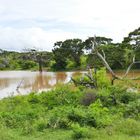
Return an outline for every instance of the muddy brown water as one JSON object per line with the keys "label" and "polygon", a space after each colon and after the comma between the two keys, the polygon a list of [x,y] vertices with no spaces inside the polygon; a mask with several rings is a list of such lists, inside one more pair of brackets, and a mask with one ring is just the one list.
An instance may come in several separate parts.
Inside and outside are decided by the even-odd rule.
{"label": "muddy brown water", "polygon": [[62,83],[66,83],[70,81],[71,77],[73,77],[81,74],[85,72],[46,72],[38,73],[40,72],[22,71],[0,71],[0,99],[6,97],[20,94],[22,95],[27,94],[31,92],[37,92],[46,91],[51,89],[55,87],[57,84]]}
{"label": "muddy brown water", "polygon": [[[85,72],[64,72],[43,72],[42,74],[38,72],[24,71],[0,71],[0,99],[6,97],[20,94],[22,95],[27,94],[31,92],[37,92],[46,91],[51,89],[55,87],[57,84],[62,83],[66,83],[70,81],[71,77],[72,77],[85,73]],[[131,71],[129,75],[129,76],[133,77],[140,76],[140,71]],[[125,72],[121,71],[117,71],[116,73],[119,75],[121,75]]]}

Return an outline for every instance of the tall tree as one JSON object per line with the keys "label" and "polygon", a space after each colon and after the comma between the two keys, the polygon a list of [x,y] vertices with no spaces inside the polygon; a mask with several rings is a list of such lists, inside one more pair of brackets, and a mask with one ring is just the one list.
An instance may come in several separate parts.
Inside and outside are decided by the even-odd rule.
{"label": "tall tree", "polygon": [[57,42],[54,44],[53,54],[54,52],[54,58],[56,62],[57,67],[58,66],[62,66],[62,67],[64,70],[67,64],[66,64],[67,59],[70,59],[76,63],[76,66],[80,66],[81,62],[80,64],[80,58],[83,53],[84,45],[81,39],[68,39],[68,40]]}
{"label": "tall tree", "polygon": [[[136,29],[128,34],[128,36],[124,38],[123,42],[122,40],[122,45],[120,45],[124,48],[125,48],[127,56],[126,54],[126,57],[127,59],[130,60],[131,57],[131,60],[134,55],[135,55],[135,59],[138,60],[140,60],[140,27],[137,29]],[[140,65],[138,64],[136,64],[136,68],[140,68]],[[129,61],[127,62],[130,63]]]}
{"label": "tall tree", "polygon": [[127,37],[125,37],[122,43],[126,45],[128,46],[126,47],[129,47],[135,50],[139,49],[140,47],[140,26],[139,28],[134,30],[135,31],[130,32]]}
{"label": "tall tree", "polygon": [[[114,67],[116,66],[113,66],[115,62],[116,59],[118,62],[117,56],[118,58],[118,53],[115,52],[120,50],[116,47],[116,45],[112,43],[112,39],[110,38],[102,37],[98,36],[96,37],[96,41],[98,44],[98,51],[102,54],[103,54],[103,50],[106,54],[106,59],[110,62],[108,63]],[[89,54],[88,55],[87,64],[94,67],[100,67],[102,66],[102,62],[95,53],[92,53],[93,47],[93,45],[94,37],[88,37],[90,38],[86,39],[84,43],[85,47],[85,48]],[[115,56],[115,59],[112,58]],[[114,51],[115,55],[113,53]]]}

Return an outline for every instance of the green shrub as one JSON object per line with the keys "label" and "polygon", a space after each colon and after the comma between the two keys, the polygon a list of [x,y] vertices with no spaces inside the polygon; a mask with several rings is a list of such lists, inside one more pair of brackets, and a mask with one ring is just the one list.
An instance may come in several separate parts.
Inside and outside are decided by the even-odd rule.
{"label": "green shrub", "polygon": [[139,98],[138,100],[131,102],[127,105],[124,113],[124,116],[127,117],[140,118],[140,99]]}
{"label": "green shrub", "polygon": [[39,131],[43,131],[43,130],[48,128],[48,120],[44,118],[39,118],[41,119],[37,120],[36,125],[37,130]]}
{"label": "green shrub", "polygon": [[71,109],[68,113],[68,119],[71,121],[79,123],[80,125],[84,125],[86,121],[87,118],[86,113],[86,109],[83,108],[79,106],[80,107],[72,108]]}
{"label": "green shrub", "polygon": [[137,93],[131,93],[126,91],[126,88],[118,86],[110,86],[110,87],[102,89],[99,89],[98,96],[102,102],[104,106],[110,107],[111,106],[119,105],[123,104],[127,104],[132,101],[136,100],[139,96]]}
{"label": "green shrub", "polygon": [[[97,127],[103,127],[108,125],[112,123],[113,119],[112,121],[112,117],[111,113],[110,113],[108,108],[104,107],[103,106],[100,100],[98,99],[95,103],[91,104],[88,108],[88,112],[87,114],[89,122],[88,123],[89,125],[93,124],[92,125],[92,126]],[[92,123],[90,121],[92,120]]]}
{"label": "green shrub", "polygon": [[101,100],[97,100],[96,102],[91,104],[90,106],[86,107],[79,107],[81,106],[74,108],[72,108],[68,113],[68,119],[73,122],[77,123],[82,126],[99,127],[103,127],[111,124],[113,120],[112,115],[106,107],[103,107],[100,101]]}
{"label": "green shrub", "polygon": [[105,68],[101,68],[101,69],[97,71],[97,73],[92,76],[96,77],[94,78],[97,79],[97,87],[99,88],[103,88],[111,86],[110,85],[110,81],[108,76],[107,75],[106,69]]}
{"label": "green shrub", "polygon": [[46,93],[47,92],[42,93],[41,98],[41,102],[49,108],[51,109],[56,106],[69,105],[78,105],[80,103],[80,99],[82,95],[82,92],[77,88],[72,85],[60,85],[54,90],[52,90]]}
{"label": "green shrub", "polygon": [[29,103],[35,104],[40,102],[40,100],[37,94],[33,92],[28,95],[28,99],[27,99]]}
{"label": "green shrub", "polygon": [[51,128],[68,128],[70,124],[70,121],[67,116],[69,111],[71,110],[71,106],[67,106],[69,107],[56,107],[51,110],[48,111],[47,115],[48,123],[48,127]]}
{"label": "green shrub", "polygon": [[1,112],[0,114],[0,118],[2,122],[3,122],[6,127],[13,128],[19,128],[23,126],[26,121],[31,124],[32,123],[37,119],[38,119],[38,115],[37,111],[31,110],[26,109],[28,110],[25,112],[20,111],[16,112]]}
{"label": "green shrub", "polygon": [[35,132],[35,126],[29,122],[27,121],[25,121],[22,127],[19,127],[23,129],[21,130],[23,135],[30,135]]}
{"label": "green shrub", "polygon": [[82,127],[78,124],[73,124],[72,127],[73,133],[72,137],[74,138],[72,139],[78,139],[85,138],[89,138],[90,136],[88,129],[86,127]]}

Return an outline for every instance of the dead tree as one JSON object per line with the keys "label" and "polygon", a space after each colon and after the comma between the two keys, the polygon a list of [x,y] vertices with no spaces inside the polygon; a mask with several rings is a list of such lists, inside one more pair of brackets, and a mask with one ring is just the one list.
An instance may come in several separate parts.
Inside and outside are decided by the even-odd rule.
{"label": "dead tree", "polygon": [[89,81],[85,81],[84,78],[85,77],[81,77],[79,80],[75,80],[75,79],[71,77],[71,81],[76,85],[74,86],[79,86],[79,85],[83,86],[87,88],[92,88],[97,89],[98,85],[97,84],[96,71],[94,68],[94,75],[96,76],[93,76],[93,72],[91,68],[90,67],[86,68],[88,69],[88,73],[86,73],[83,75],[87,77]]}
{"label": "dead tree", "polygon": [[[116,74],[115,73],[110,66],[106,60],[106,57],[104,52],[103,49],[101,54],[98,50],[98,49],[100,45],[101,44],[97,43],[96,38],[95,36],[92,42],[92,54],[94,54],[98,56],[99,58],[103,63],[107,70],[111,73],[112,77],[112,78],[111,82],[113,86],[115,80],[118,79],[119,80],[123,80],[128,79],[126,78],[133,65],[140,63],[140,61],[136,61],[135,58],[135,54],[133,57],[132,63],[129,65],[124,75],[123,76],[119,76]],[[135,77],[137,78],[129,78],[131,80],[139,80],[140,78],[140,77]],[[92,80],[92,76],[90,73],[89,75],[91,78]]]}
{"label": "dead tree", "polygon": [[27,59],[31,60],[37,63],[38,65],[38,69],[41,74],[43,70],[43,59],[42,52],[38,52],[40,51],[35,48],[31,49],[26,49],[25,47],[24,51],[25,51],[27,56],[24,56],[28,58]]}

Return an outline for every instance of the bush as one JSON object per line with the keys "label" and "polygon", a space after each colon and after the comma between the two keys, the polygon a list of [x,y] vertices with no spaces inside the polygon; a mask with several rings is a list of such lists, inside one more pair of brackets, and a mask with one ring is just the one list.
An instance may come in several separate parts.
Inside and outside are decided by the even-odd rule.
{"label": "bush", "polygon": [[128,104],[128,103],[137,99],[139,95],[136,93],[131,93],[126,91],[126,88],[119,86],[118,87],[114,86],[110,86],[110,87],[102,89],[99,89],[98,96],[102,102],[104,106],[110,107],[112,106],[124,104]]}
{"label": "bush", "polygon": [[90,136],[88,129],[86,127],[82,127],[78,124],[73,124],[72,127],[73,133],[72,137],[74,138],[72,139],[78,139],[85,138],[89,138]]}
{"label": "bush", "polygon": [[96,98],[96,95],[95,90],[86,90],[83,97],[82,96],[81,103],[83,105],[88,106],[94,102],[95,102]]}
{"label": "bush", "polygon": [[35,128],[34,125],[27,121],[25,121],[22,127],[22,134],[25,135],[30,135],[35,132]]}
{"label": "bush", "polygon": [[106,69],[105,68],[101,68],[101,69],[97,71],[96,75],[94,75],[95,79],[97,79],[97,87],[100,88],[105,88],[110,86],[110,81],[108,76],[107,75]]}
{"label": "bush", "polygon": [[108,125],[112,123],[113,119],[112,121],[112,117],[111,113],[110,113],[108,108],[104,107],[103,106],[100,100],[98,99],[95,103],[91,104],[88,108],[88,112],[87,114],[88,118],[88,122],[87,122],[90,126],[97,127],[103,127]]}
{"label": "bush", "polygon": [[69,107],[56,107],[49,111],[48,111],[47,115],[48,123],[47,127],[48,125],[48,128],[68,128],[70,124],[70,121],[67,116],[68,116],[68,113],[71,109],[70,105]]}
{"label": "bush", "polygon": [[38,112],[34,110],[31,109],[30,111],[27,107],[27,111],[26,112],[22,111],[24,112],[20,111],[6,112],[1,112],[0,115],[1,122],[3,122],[3,123],[6,127],[13,128],[19,128],[23,126],[25,122],[28,122],[30,124],[34,123],[34,121],[38,119],[39,115],[38,117]]}
{"label": "bush", "polygon": [[43,131],[43,130],[48,128],[48,120],[44,118],[40,118],[36,123],[36,127],[38,131]]}
{"label": "bush", "polygon": [[76,108],[72,108],[70,112],[69,110],[68,117],[68,119],[73,122],[77,123],[81,126],[99,127],[103,127],[108,125],[112,123],[113,119],[111,114],[107,108],[102,106],[102,105],[100,101],[101,100],[98,100],[94,103],[93,103],[89,106],[87,108],[81,107],[80,106]]}
{"label": "bush", "polygon": [[75,108],[71,108],[71,109],[68,113],[68,118],[70,121],[80,123],[78,124],[82,125],[86,124],[87,116],[86,117],[87,112],[85,108],[84,110],[84,108],[79,106],[80,107]]}
{"label": "bush", "polygon": [[140,99],[139,98],[138,100],[131,102],[127,105],[124,113],[124,116],[127,117],[140,118]]}
{"label": "bush", "polygon": [[81,93],[80,90],[71,85],[60,85],[54,90],[48,91],[47,93],[45,92],[41,94],[41,102],[45,105],[50,109],[54,108],[53,107],[65,105],[78,105],[80,103],[80,99],[82,95],[82,91]]}
{"label": "bush", "polygon": [[33,92],[34,93],[30,93],[27,100],[28,100],[29,103],[36,104],[40,102],[40,100],[37,94]]}

